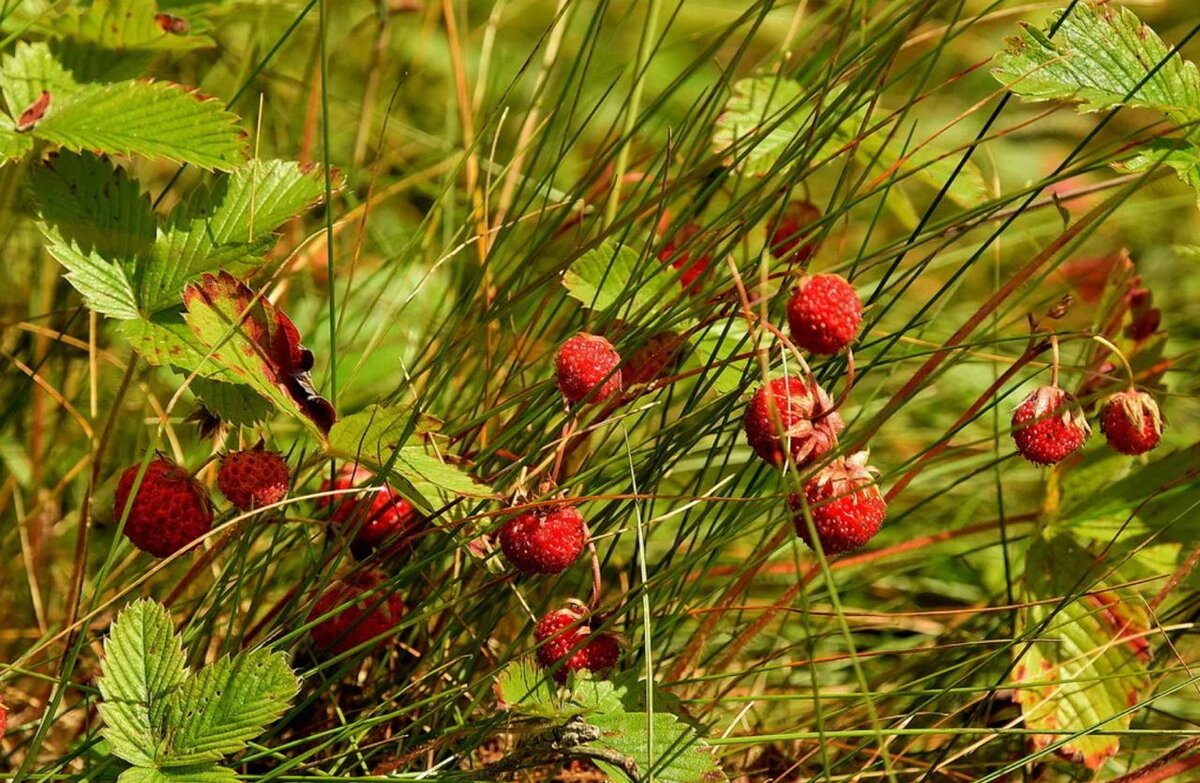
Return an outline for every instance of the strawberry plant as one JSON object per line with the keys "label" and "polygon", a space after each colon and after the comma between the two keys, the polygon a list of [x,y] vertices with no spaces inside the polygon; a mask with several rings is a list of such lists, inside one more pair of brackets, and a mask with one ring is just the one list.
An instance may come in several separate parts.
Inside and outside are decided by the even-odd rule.
{"label": "strawberry plant", "polygon": [[1195,237],[1200,225],[1200,27],[1188,4],[1066,0],[1052,7],[1005,0],[674,0],[212,2],[208,0],[22,0],[0,7],[0,558],[0,777],[15,783],[303,783],[310,780],[536,781],[1187,781],[1199,771],[1195,614],[1200,585]]}

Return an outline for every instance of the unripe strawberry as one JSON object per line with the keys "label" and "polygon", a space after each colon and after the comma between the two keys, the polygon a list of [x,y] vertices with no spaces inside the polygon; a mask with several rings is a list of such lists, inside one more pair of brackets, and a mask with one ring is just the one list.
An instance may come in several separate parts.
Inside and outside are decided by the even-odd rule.
{"label": "unripe strawberry", "polygon": [[853,551],[866,545],[879,530],[886,515],[886,504],[876,484],[876,471],[867,465],[868,453],[864,451],[845,458],[838,458],[806,482],[802,500],[798,493],[788,499],[795,514],[793,521],[798,535],[814,549],[803,507],[806,502],[823,552],[828,556]]}
{"label": "unripe strawberry", "polygon": [[760,458],[776,466],[783,466],[787,454],[798,467],[803,467],[822,456],[837,444],[837,438],[844,425],[826,392],[814,382],[807,383],[794,375],[771,380],[759,388],[748,404],[743,423],[748,442]]}
{"label": "unripe strawberry", "polygon": [[286,462],[278,452],[264,450],[260,448],[233,452],[222,457],[216,483],[224,496],[239,510],[246,511],[271,505],[284,499],[287,495],[290,483],[290,472]]}
{"label": "unripe strawberry", "polygon": [[569,504],[550,508],[526,511],[510,519],[503,525],[499,533],[500,545],[507,560],[518,570],[530,574],[553,574],[562,572],[577,561],[585,546],[585,521],[577,509]]}
{"label": "unripe strawberry", "polygon": [[387,645],[391,638],[388,633],[399,626],[406,610],[401,597],[386,587],[380,587],[385,581],[381,574],[374,572],[365,572],[350,576],[331,586],[316,600],[308,618],[311,623],[326,615],[331,615],[314,625],[310,632],[315,647],[323,653],[334,655],[356,648],[373,640],[375,645]]}
{"label": "unripe strawberry", "polygon": [[1102,406],[1099,419],[1100,427],[1109,445],[1118,452],[1131,456],[1143,454],[1155,448],[1160,441],[1163,429],[1163,421],[1157,403],[1149,394],[1132,389],[1112,394]]}
{"label": "unripe strawberry", "polygon": [[569,403],[578,403],[586,398],[589,403],[596,403],[607,399],[618,393],[622,386],[622,377],[619,368],[621,358],[610,342],[605,338],[587,333],[579,333],[564,342],[556,355],[556,375],[558,388]]}
{"label": "unripe strawberry", "polygon": [[[423,519],[409,501],[400,496],[391,486],[385,484],[379,489],[359,495],[338,495],[321,497],[318,502],[319,508],[335,507],[330,518],[335,526],[354,531],[354,542],[376,548],[386,543],[397,543],[416,531]],[[327,480],[322,484],[321,491],[346,490],[365,485],[373,479],[373,473],[364,467],[352,463],[342,466],[333,482]]]}
{"label": "unripe strawberry", "polygon": [[538,644],[537,657],[542,667],[549,668],[563,660],[562,666],[555,671],[554,676],[558,682],[565,682],[569,672],[584,670],[599,672],[613,667],[619,658],[620,646],[615,638],[607,634],[593,635],[586,622],[586,614],[573,608],[565,608],[550,612],[541,618],[535,628],[535,639]]}
{"label": "unripe strawberry", "polygon": [[658,258],[660,262],[670,264],[673,269],[683,270],[678,280],[682,289],[692,295],[699,293],[702,288],[702,276],[706,273],[711,262],[710,256],[702,254],[693,259],[695,238],[699,235],[702,229],[697,223],[689,223],[681,227],[659,251]]}
{"label": "unripe strawberry", "polygon": [[848,346],[857,337],[862,317],[862,304],[853,287],[839,274],[820,274],[802,277],[787,306],[787,314],[792,340],[800,347],[814,354],[825,355],[835,354]]}
{"label": "unripe strawberry", "polygon": [[819,242],[807,239],[813,230],[815,223],[821,219],[822,215],[819,209],[809,201],[793,201],[788,204],[783,213],[773,218],[768,228],[768,246],[771,254],[786,263],[803,265],[807,263],[819,248]]}
{"label": "unripe strawberry", "polygon": [[1029,461],[1041,465],[1054,465],[1083,447],[1092,430],[1073,396],[1057,386],[1042,386],[1030,393],[1016,408],[1012,417],[1012,436],[1020,454]]}
{"label": "unripe strawberry", "polygon": [[[157,557],[166,557],[192,544],[211,530],[213,518],[212,506],[205,488],[184,469],[165,458],[159,457],[148,464],[126,518],[124,533],[137,548]],[[141,465],[135,464],[124,471],[119,480],[115,495],[114,516],[118,523],[124,514]]]}

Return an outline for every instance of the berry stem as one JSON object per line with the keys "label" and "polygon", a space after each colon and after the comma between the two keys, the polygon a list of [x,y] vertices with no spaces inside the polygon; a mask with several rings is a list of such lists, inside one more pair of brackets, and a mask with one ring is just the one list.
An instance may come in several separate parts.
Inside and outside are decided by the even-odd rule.
{"label": "berry stem", "polygon": [[1135,375],[1131,365],[1120,349],[1114,344],[1106,338],[1097,334],[1090,334],[1090,338],[1104,346],[1119,359],[1129,378],[1129,386],[1131,391],[1136,388],[1136,384]]}
{"label": "berry stem", "polygon": [[602,571],[597,549],[589,528],[585,522],[583,528],[591,561],[593,582],[590,600],[587,606],[589,614],[597,609],[601,601],[602,593]]}
{"label": "berry stem", "polygon": [[1053,387],[1058,387],[1060,359],[1059,343],[1057,334],[1051,334],[1050,338],[1052,354],[1051,379],[1050,385]]}

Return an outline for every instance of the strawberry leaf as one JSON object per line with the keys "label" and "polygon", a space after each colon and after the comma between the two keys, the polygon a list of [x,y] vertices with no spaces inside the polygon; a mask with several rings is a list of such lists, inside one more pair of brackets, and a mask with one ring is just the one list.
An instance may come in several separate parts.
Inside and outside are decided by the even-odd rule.
{"label": "strawberry leaf", "polygon": [[199,282],[188,286],[184,293],[185,319],[206,357],[269,400],[279,409],[301,420],[322,436],[328,433],[336,418],[332,406],[314,391],[310,375],[314,356],[299,343],[299,332],[288,317],[267,300],[229,274],[222,272],[217,275],[205,274]]}
{"label": "strawberry leaf", "polygon": [[1094,770],[1119,749],[1119,731],[1129,728],[1135,706],[1149,682],[1145,666],[1150,654],[1144,633],[1148,624],[1142,605],[1128,590],[1115,590],[1103,579],[1084,594],[1078,594],[1077,580],[1096,569],[1095,559],[1069,537],[1061,534],[1049,540],[1037,541],[1030,547],[1025,576],[1029,603],[1022,613],[1023,628],[1036,639],[1024,647],[1015,669],[1016,693],[1028,728],[1048,733],[1032,735],[1035,748],[1050,748]]}

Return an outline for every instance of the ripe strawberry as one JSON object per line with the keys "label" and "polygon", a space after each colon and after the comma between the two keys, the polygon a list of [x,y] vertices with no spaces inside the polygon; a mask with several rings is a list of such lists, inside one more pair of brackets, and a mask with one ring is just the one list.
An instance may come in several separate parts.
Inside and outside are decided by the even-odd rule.
{"label": "ripe strawberry", "polygon": [[557,385],[566,400],[573,404],[585,399],[591,404],[608,399],[619,392],[622,386],[621,372],[618,368],[622,359],[609,341],[602,337],[586,333],[580,333],[565,341],[558,351],[556,358]]}
{"label": "ripe strawberry", "polygon": [[[586,614],[573,608],[565,608],[546,613],[535,626],[535,639],[538,644],[537,657],[542,667],[549,668],[563,660],[562,666],[555,671],[554,678],[561,683],[566,681],[568,673],[585,669],[592,672],[600,672],[615,666],[620,654],[620,647],[615,637],[607,634],[592,635],[592,630],[585,624]],[[589,636],[593,637],[585,643]]]}
{"label": "ripe strawberry", "polygon": [[844,426],[840,415],[832,409],[832,403],[828,395],[815,381],[810,384],[795,376],[787,376],[772,380],[758,389],[748,404],[743,423],[748,442],[760,458],[776,466],[783,466],[787,454],[798,467],[803,467],[822,456],[836,445],[838,435]]}
{"label": "ripe strawberry", "polygon": [[814,240],[808,240],[808,236],[812,231],[815,223],[821,219],[822,215],[819,209],[809,201],[794,201],[789,203],[782,214],[773,218],[768,228],[770,253],[777,258],[789,264],[805,265],[816,252],[820,244]]}
{"label": "ripe strawberry", "polygon": [[1083,447],[1092,430],[1072,395],[1057,386],[1042,386],[1030,393],[1016,408],[1012,417],[1012,436],[1021,455],[1031,462],[1041,465],[1054,465]]}
{"label": "ripe strawberry", "polygon": [[330,655],[336,655],[374,640],[376,645],[388,643],[389,639],[385,634],[399,626],[406,609],[401,598],[387,587],[380,587],[386,580],[377,572],[364,572],[350,576],[331,586],[316,600],[308,618],[310,622],[333,612],[338,612],[322,620],[309,631],[316,648]]}
{"label": "ripe strawberry", "polygon": [[695,239],[701,232],[701,227],[695,223],[688,223],[682,227],[663,245],[658,254],[659,262],[668,263],[676,270],[682,270],[679,280],[682,289],[694,295],[700,292],[703,281],[700,279],[707,271],[712,259],[709,255],[701,255],[692,260],[692,250],[687,249],[695,243]]}
{"label": "ripe strawberry", "polygon": [[627,359],[622,371],[622,378],[625,385],[630,386],[650,383],[670,375],[678,366],[683,355],[685,340],[674,332],[662,332],[649,337],[644,344]]}
{"label": "ripe strawberry", "polygon": [[[211,530],[213,518],[212,506],[205,488],[183,468],[160,456],[148,464],[126,518],[124,533],[136,547],[157,557],[166,557],[188,546]],[[121,474],[115,494],[114,517],[119,521],[124,513],[141,465],[136,463]]]}
{"label": "ripe strawberry", "polygon": [[499,531],[500,544],[506,558],[517,570],[531,574],[553,574],[563,572],[578,559],[585,545],[585,522],[579,511],[572,505],[564,505],[546,509],[536,509],[522,513],[508,520]]}
{"label": "ripe strawberry", "polygon": [[1158,406],[1149,394],[1132,389],[1111,395],[1100,410],[1100,428],[1110,446],[1120,453],[1131,456],[1143,454],[1155,448],[1161,439],[1163,422]]}
{"label": "ripe strawberry", "polygon": [[867,465],[868,453],[863,451],[846,458],[838,458],[806,482],[802,500],[799,494],[794,494],[788,499],[795,514],[793,521],[798,535],[814,549],[807,522],[803,513],[803,506],[806,501],[823,552],[828,556],[852,551],[865,546],[879,530],[886,514],[886,504],[875,482],[875,470]]}
{"label": "ripe strawberry", "polygon": [[8,720],[8,711],[6,705],[2,702],[0,702],[0,738],[3,738],[4,734],[6,733]]}
{"label": "ripe strawberry", "polygon": [[[415,531],[423,519],[411,503],[398,494],[391,486],[385,484],[381,489],[359,495],[341,495],[321,497],[317,504],[320,509],[335,506],[330,518],[335,526],[354,531],[354,542],[370,547],[376,547],[389,542],[398,542]],[[334,481],[325,480],[321,488],[322,492],[351,489],[369,483],[373,477],[372,472],[359,465],[347,464],[340,469]]]}
{"label": "ripe strawberry", "polygon": [[239,510],[246,511],[267,506],[283,500],[289,491],[290,473],[286,462],[278,452],[258,448],[229,453],[222,457],[216,483],[224,496]]}
{"label": "ripe strawberry", "polygon": [[862,304],[853,287],[841,275],[829,274],[802,277],[787,306],[787,315],[793,341],[800,347],[814,354],[825,355],[835,354],[850,344],[857,336],[862,317]]}

